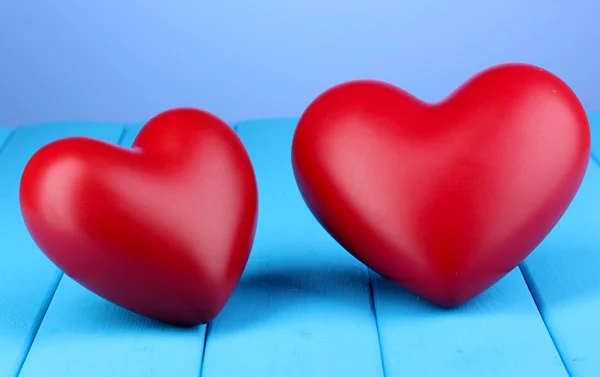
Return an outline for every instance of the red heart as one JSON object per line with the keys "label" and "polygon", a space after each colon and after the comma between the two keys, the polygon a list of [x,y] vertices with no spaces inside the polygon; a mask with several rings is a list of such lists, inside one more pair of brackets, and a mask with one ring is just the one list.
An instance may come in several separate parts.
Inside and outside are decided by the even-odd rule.
{"label": "red heart", "polygon": [[183,108],[166,111],[153,118],[142,128],[131,149],[87,138],[75,137],[59,140],[46,145],[33,155],[23,173],[20,190],[21,210],[28,230],[40,249],[65,273],[90,290],[112,302],[139,314],[178,325],[195,325],[208,322],[218,314],[229,298],[246,265],[254,238],[257,218],[257,185],[250,159],[240,139],[229,126],[214,116],[199,110]]}
{"label": "red heart", "polygon": [[485,70],[464,84],[445,100],[434,104],[425,103],[396,87],[376,81],[354,81],[331,88],[315,99],[301,117],[293,138],[292,159],[295,176],[304,200],[322,226],[347,250],[372,269],[416,294],[442,306],[455,306],[471,299],[491,286],[518,265],[546,237],[569,205],[581,184],[590,156],[590,131],[585,111],[572,90],[557,77],[540,68],[522,64],[508,64]]}

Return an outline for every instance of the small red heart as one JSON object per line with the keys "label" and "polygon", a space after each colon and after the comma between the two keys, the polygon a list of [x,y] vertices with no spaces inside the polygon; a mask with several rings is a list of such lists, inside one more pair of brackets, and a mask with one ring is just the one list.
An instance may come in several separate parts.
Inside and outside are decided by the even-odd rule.
{"label": "small red heart", "polygon": [[292,159],[295,176],[304,200],[322,226],[346,249],[373,270],[420,296],[442,306],[454,306],[465,302],[487,289],[524,260],[554,227],[572,201],[582,181],[590,156],[590,131],[585,111],[573,91],[556,76],[540,68],[523,64],[506,64],[485,70],[464,84],[445,100],[434,104],[425,103],[396,87],[376,81],[355,81],[333,87],[315,99],[301,117],[293,138]]}
{"label": "small red heart", "polygon": [[20,204],[25,223],[33,239],[44,253],[66,274],[93,292],[118,305],[145,316],[178,325],[195,325],[208,322],[218,314],[228,300],[246,265],[254,239],[257,217],[257,187],[254,172],[248,154],[234,130],[218,118],[200,110],[182,108],[164,112],[151,119],[140,131],[131,149],[88,138],[74,137],[55,141],[41,148],[29,161],[23,173],[20,189]]}

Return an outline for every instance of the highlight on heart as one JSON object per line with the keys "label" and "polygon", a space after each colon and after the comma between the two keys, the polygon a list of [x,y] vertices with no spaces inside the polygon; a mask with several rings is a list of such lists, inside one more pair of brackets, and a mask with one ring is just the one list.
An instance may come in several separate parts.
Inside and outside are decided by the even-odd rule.
{"label": "highlight on heart", "polygon": [[567,84],[547,70],[529,64],[501,64],[478,73],[444,99],[436,103],[427,103],[388,83],[365,80],[346,82],[328,89],[314,100],[303,113],[294,134],[291,154],[295,178],[304,200],[319,223],[349,252],[377,273],[419,296],[444,307],[452,307],[465,303],[486,290],[519,265],[551,231],[569,206],[581,184],[590,158],[590,129],[584,108],[575,94]]}
{"label": "highlight on heart", "polygon": [[25,224],[32,238],[43,253],[67,275],[96,294],[122,307],[142,315],[176,325],[193,326],[209,322],[222,310],[241,276],[249,257],[255,234],[258,205],[257,184],[252,164],[243,144],[231,126],[206,111],[190,108],[176,108],[158,114],[145,124],[129,149],[92,138],[72,137],[57,140],[42,147],[29,160],[23,172],[20,184],[20,207]]}

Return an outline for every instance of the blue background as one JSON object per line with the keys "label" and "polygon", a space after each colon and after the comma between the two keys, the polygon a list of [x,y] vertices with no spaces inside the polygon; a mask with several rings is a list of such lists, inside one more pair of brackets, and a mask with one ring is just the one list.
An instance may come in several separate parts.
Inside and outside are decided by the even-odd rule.
{"label": "blue background", "polygon": [[403,87],[425,100],[434,101],[443,98],[465,79],[487,66],[509,61],[520,61],[540,65],[558,75],[574,89],[588,111],[600,110],[600,27],[594,25],[600,20],[600,3],[590,0],[453,0],[213,0],[172,0],[168,1],[126,0],[85,1],[81,0],[1,0],[0,9],[0,125],[11,127],[29,123],[60,120],[90,120],[114,122],[140,122],[167,108],[179,106],[197,106],[213,112],[231,122],[259,117],[298,116],[312,99],[322,91],[342,81],[359,78],[382,79]]}

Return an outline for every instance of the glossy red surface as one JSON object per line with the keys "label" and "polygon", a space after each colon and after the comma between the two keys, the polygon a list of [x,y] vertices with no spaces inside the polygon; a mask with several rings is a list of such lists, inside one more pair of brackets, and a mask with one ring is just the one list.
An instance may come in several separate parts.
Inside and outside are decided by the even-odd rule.
{"label": "glossy red surface", "polygon": [[69,276],[95,293],[127,309],[152,318],[178,325],[196,325],[209,321],[218,314],[230,296],[246,265],[254,238],[257,218],[257,185],[252,165],[243,144],[231,128],[213,115],[194,109],[174,109],[157,115],[143,127],[130,149],[91,139],[75,137],[52,142],[39,150],[29,161],[22,176],[20,198],[22,213],[29,232],[42,251]]}
{"label": "glossy red surface", "polygon": [[469,300],[488,288],[520,263],[544,239],[566,210],[580,186],[590,157],[590,130],[584,109],[571,89],[555,75],[537,67],[519,64],[491,67],[472,78],[441,102],[433,104],[423,102],[394,86],[375,81],[355,81],[333,87],[314,100],[302,115],[293,140],[292,161],[296,179],[304,199],[319,222],[342,246],[375,271],[418,295],[442,306],[455,306]]}

